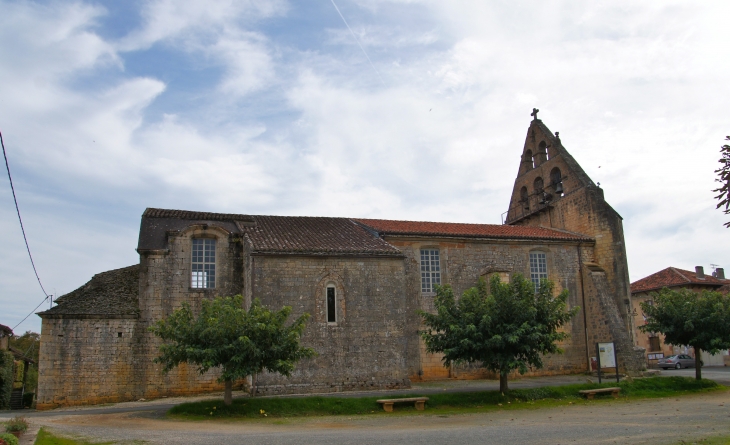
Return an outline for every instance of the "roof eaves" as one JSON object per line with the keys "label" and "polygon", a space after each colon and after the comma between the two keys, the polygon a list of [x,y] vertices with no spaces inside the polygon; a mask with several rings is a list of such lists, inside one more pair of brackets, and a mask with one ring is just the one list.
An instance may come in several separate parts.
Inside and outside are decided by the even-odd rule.
{"label": "roof eaves", "polygon": [[294,250],[272,249],[258,249],[252,250],[251,255],[264,256],[270,255],[272,256],[289,255],[312,256],[335,256],[358,257],[404,257],[405,255],[398,250],[392,251],[350,251],[328,250]]}
{"label": "roof eaves", "polygon": [[435,237],[451,239],[490,240],[525,241],[543,241],[568,242],[595,242],[595,239],[588,237],[570,237],[532,236],[526,235],[522,236],[506,235],[461,234],[430,232],[400,232],[394,231],[392,232],[381,232],[382,236],[401,237],[407,238],[430,237]]}

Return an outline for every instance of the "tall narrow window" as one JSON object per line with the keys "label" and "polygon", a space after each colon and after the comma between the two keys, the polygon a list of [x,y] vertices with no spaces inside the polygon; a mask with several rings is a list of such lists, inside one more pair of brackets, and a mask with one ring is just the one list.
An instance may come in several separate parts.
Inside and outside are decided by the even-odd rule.
{"label": "tall narrow window", "polygon": [[563,192],[562,175],[560,169],[556,167],[552,169],[550,175],[551,181],[551,185],[552,185],[557,196],[562,196],[564,191]]}
{"label": "tall narrow window", "polygon": [[422,293],[429,293],[434,292],[434,285],[441,285],[440,274],[440,264],[439,249],[421,249],[421,265],[422,287]]}
{"label": "tall narrow window", "polygon": [[528,187],[523,186],[520,191],[520,202],[522,202],[523,210],[528,211],[529,211],[530,207],[529,202],[529,194],[527,188]]}
{"label": "tall narrow window", "polygon": [[530,275],[531,279],[535,286],[535,291],[538,291],[541,280],[548,278],[546,260],[546,254],[542,252],[530,252],[529,256],[530,268]]}
{"label": "tall narrow window", "polygon": [[336,290],[333,285],[329,285],[326,289],[327,315],[327,323],[336,323]]}
{"label": "tall narrow window", "polygon": [[532,151],[528,149],[528,150],[525,151],[524,156],[524,162],[525,162],[527,166],[525,170],[525,171],[529,171],[535,167],[534,162]]}
{"label": "tall narrow window", "polygon": [[192,250],[192,271],[191,288],[215,288],[215,256],[216,240],[200,238],[198,239],[193,239]]}

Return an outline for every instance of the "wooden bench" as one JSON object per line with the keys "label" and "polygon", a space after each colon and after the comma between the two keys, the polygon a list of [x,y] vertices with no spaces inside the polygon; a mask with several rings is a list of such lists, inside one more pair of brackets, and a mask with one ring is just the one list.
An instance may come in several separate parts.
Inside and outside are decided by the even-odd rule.
{"label": "wooden bench", "polygon": [[430,399],[427,397],[414,397],[410,398],[384,399],[377,400],[377,403],[383,404],[383,409],[387,412],[393,412],[393,407],[394,403],[409,402],[415,402],[415,408],[421,411],[425,409],[425,402]]}
{"label": "wooden bench", "polygon": [[618,398],[621,388],[617,387],[611,387],[609,388],[604,388],[585,390],[580,390],[579,393],[585,395],[588,400],[592,400],[597,393],[605,393],[610,392],[614,398]]}

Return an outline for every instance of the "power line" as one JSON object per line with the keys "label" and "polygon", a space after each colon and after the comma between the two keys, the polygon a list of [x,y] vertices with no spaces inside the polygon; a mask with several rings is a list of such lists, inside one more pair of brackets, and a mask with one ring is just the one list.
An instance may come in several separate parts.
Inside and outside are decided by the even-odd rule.
{"label": "power line", "polygon": [[376,73],[379,78],[385,87],[385,83],[380,74],[376,68],[362,45],[354,32],[350,27],[343,15],[340,11],[336,4],[334,0],[330,0],[342,19],[344,23],[352,35],[358,45],[367,59],[372,68]]}
{"label": "power line", "polygon": [[52,296],[47,296],[44,300],[39,303],[37,307],[34,309],[27,315],[17,324],[12,328],[14,330],[21,324],[31,315],[43,304]]}
{"label": "power line", "polygon": [[14,201],[22,233],[30,260],[33,269],[38,282],[46,298],[29,314],[20,322],[13,329],[17,328],[22,323],[50,297],[45,290],[40,279],[30,250],[20,212],[13,184],[3,139],[0,131],[0,144],[2,148],[4,159],[9,180]]}

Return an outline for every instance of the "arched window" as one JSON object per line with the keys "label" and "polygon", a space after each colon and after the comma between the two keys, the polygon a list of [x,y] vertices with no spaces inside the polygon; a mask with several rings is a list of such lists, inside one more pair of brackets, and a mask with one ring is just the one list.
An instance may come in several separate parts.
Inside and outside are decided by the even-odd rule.
{"label": "arched window", "polygon": [[335,285],[331,283],[326,286],[326,305],[327,323],[337,323],[336,310],[336,289]]}
{"label": "arched window", "polygon": [[538,165],[544,162],[548,159],[547,154],[547,145],[545,141],[541,141],[539,144],[538,149],[538,156],[537,154],[538,160]]}
{"label": "arched window", "polygon": [[520,202],[522,203],[523,209],[527,211],[530,209],[528,195],[529,195],[528,190],[526,186],[523,186],[520,191]]}
{"label": "arched window", "polygon": [[562,176],[560,169],[556,167],[552,169],[550,174],[551,184],[555,191],[556,195],[561,196],[563,195],[563,191]]}
{"label": "arched window", "polygon": [[528,149],[528,151],[527,149],[524,154],[524,158],[523,162],[528,166],[525,169],[525,171],[531,170],[535,167],[533,154],[532,151]]}
{"label": "arched window", "polygon": [[546,256],[546,252],[533,251],[529,253],[530,274],[530,278],[535,287],[535,292],[539,291],[539,287],[542,280],[548,279]]}
{"label": "arched window", "polygon": [[421,270],[422,286],[422,293],[431,293],[435,292],[434,285],[441,285],[440,262],[440,253],[438,249],[434,248],[420,249],[421,262],[420,266]]}
{"label": "arched window", "polygon": [[207,238],[194,238],[192,241],[192,265],[191,288],[215,288],[215,269],[216,257],[215,253],[216,247],[216,240]]}
{"label": "arched window", "polygon": [[535,193],[540,194],[542,193],[544,189],[544,185],[543,180],[541,177],[537,177],[534,181],[534,189]]}

